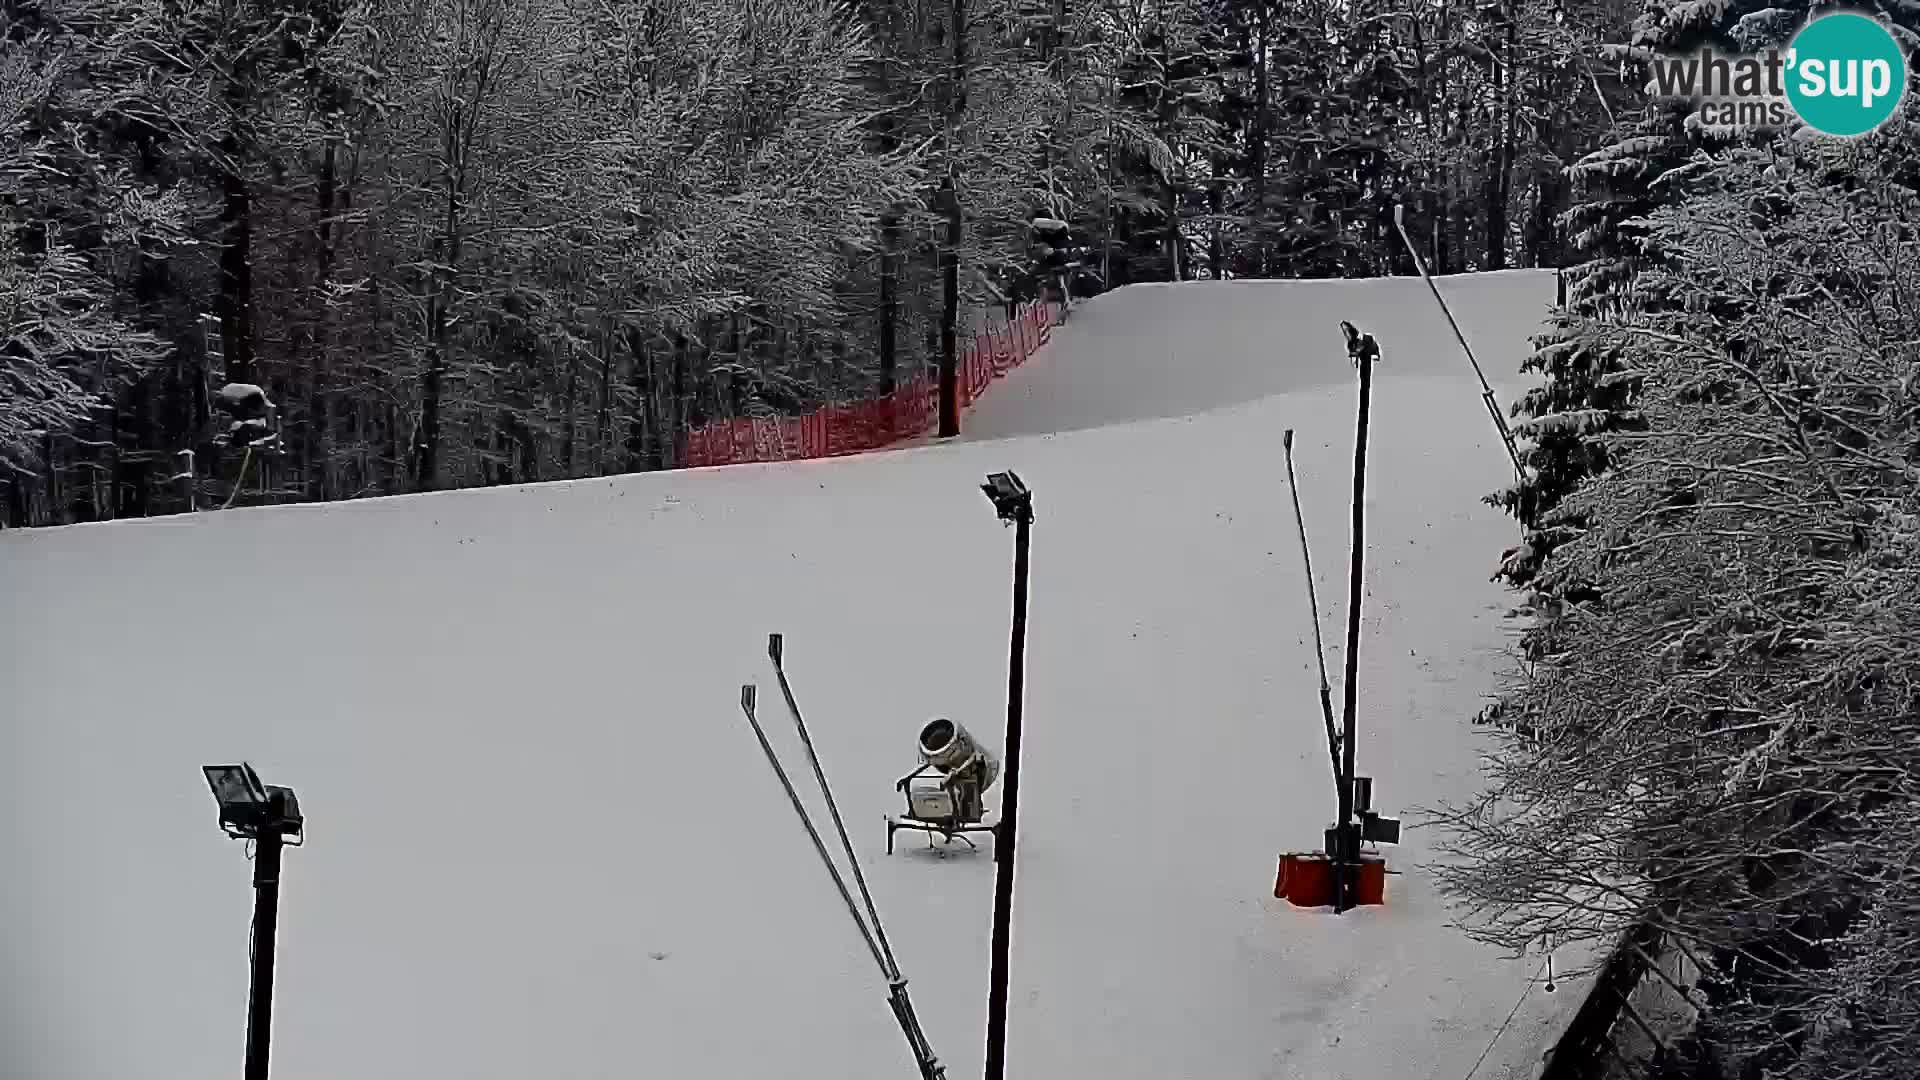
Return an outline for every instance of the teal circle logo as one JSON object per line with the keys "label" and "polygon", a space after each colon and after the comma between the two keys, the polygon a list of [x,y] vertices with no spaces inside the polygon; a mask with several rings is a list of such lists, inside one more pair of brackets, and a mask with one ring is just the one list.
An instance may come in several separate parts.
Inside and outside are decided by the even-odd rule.
{"label": "teal circle logo", "polygon": [[1837,12],[1814,20],[1803,27],[1790,43],[1786,92],[1791,105],[1805,123],[1824,134],[1845,137],[1859,136],[1875,130],[1895,112],[1907,88],[1908,68],[1903,49],[1885,24],[1864,15]]}

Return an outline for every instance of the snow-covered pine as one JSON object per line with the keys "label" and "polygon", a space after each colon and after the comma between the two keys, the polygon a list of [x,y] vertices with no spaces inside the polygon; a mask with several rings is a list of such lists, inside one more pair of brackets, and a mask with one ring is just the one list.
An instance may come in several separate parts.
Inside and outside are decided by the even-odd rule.
{"label": "snow-covered pine", "polygon": [[1602,430],[1612,416],[1606,409],[1586,408],[1536,415],[1513,423],[1510,428],[1516,437],[1536,440],[1549,435],[1586,436]]}

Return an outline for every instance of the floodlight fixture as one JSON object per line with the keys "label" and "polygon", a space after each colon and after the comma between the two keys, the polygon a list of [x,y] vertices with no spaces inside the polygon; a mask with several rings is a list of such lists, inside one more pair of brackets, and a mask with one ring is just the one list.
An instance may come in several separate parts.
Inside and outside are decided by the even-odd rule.
{"label": "floodlight fixture", "polygon": [[293,791],[288,787],[263,784],[252,767],[245,762],[235,765],[203,765],[203,772],[219,808],[219,824],[229,836],[254,842],[253,883],[255,894],[250,986],[244,1080],[267,1080],[269,1058],[278,902],[283,848],[302,843],[304,819]]}
{"label": "floodlight fixture", "polygon": [[1031,492],[1017,474],[1010,470],[989,475],[981,488],[994,505],[997,514],[1003,522],[1031,521],[1032,513]]}
{"label": "floodlight fixture", "polygon": [[303,819],[296,796],[290,788],[276,785],[264,785],[251,765],[244,762],[236,765],[203,765],[203,772],[219,808],[219,823],[234,838],[258,840],[265,834],[291,841],[292,846],[300,846],[303,829]]}

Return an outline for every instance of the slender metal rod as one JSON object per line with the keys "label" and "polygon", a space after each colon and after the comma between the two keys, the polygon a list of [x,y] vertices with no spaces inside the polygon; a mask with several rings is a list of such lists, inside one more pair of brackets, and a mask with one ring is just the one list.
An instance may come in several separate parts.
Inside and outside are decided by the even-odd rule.
{"label": "slender metal rod", "polygon": [[1001,818],[995,833],[996,878],[992,929],[989,1010],[985,1064],[985,1080],[1004,1080],[1012,911],[1016,848],[1024,689],[1024,652],[1027,620],[1030,534],[1032,514],[1030,501],[1017,512],[1013,585],[1006,754],[1006,771]]}
{"label": "slender metal rod", "polygon": [[775,773],[780,780],[819,855],[889,986],[889,1004],[905,1035],[923,1080],[944,1080],[945,1071],[933,1051],[915,1014],[904,979],[885,944],[880,922],[836,808],[832,810],[831,793],[781,669],[780,634],[770,636],[769,652],[780,675],[783,689],[823,791],[827,798],[853,869],[873,920],[871,933],[859,913],[840,873],[831,861],[825,845],[765,735],[757,717],[755,688],[751,684],[742,686],[741,705]]}
{"label": "slender metal rod", "polygon": [[783,637],[778,633],[769,635],[768,652],[787,708],[797,730],[822,793],[872,926],[889,978],[899,979],[900,972],[857,856],[829,785],[815,747],[798,706],[783,664]]}
{"label": "slender metal rod", "polygon": [[770,744],[756,714],[754,685],[746,683],[741,690],[741,709],[751,725],[771,768],[779,780],[823,864],[841,896],[865,943],[884,977],[892,980],[892,973],[869,929],[861,917],[857,905],[838,870],[832,862],[825,844],[811,820],[792,783]]}
{"label": "slender metal rod", "polygon": [[1336,851],[1331,853],[1335,864],[1335,911],[1342,912],[1353,906],[1350,885],[1350,876],[1355,845],[1351,841],[1354,791],[1358,670],[1364,575],[1364,494],[1373,362],[1378,350],[1372,338],[1343,323],[1348,335],[1349,349],[1359,373],[1359,397],[1354,460],[1350,566],[1346,647],[1344,662],[1342,757],[1339,790],[1339,815]]}
{"label": "slender metal rod", "polygon": [[1340,752],[1341,741],[1331,700],[1331,694],[1312,567],[1292,455],[1293,429],[1286,429],[1283,440],[1289,487],[1297,528],[1301,544],[1319,677],[1319,697],[1335,786],[1338,793],[1342,774]]}
{"label": "slender metal rod", "polygon": [[1524,471],[1513,436],[1498,405],[1493,391],[1478,360],[1448,305],[1439,291],[1418,251],[1415,247],[1403,224],[1403,206],[1396,204],[1394,216],[1396,228],[1420,275],[1438,304],[1474,370],[1483,388],[1483,400],[1510,458],[1517,477],[1524,477]]}

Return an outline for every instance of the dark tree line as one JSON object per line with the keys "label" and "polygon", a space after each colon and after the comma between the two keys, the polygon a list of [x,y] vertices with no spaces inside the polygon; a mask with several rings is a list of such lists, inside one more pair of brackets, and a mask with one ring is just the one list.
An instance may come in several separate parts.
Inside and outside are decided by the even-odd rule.
{"label": "dark tree line", "polygon": [[[1066,285],[1081,296],[1131,282],[1224,277],[1365,276],[1411,270],[1390,220],[1399,202],[1438,272],[1558,263],[1566,250],[1564,165],[1601,137],[1622,82],[1582,58],[1615,11],[1433,0],[1407,5],[1256,0],[756,0],[731,7],[662,0],[609,7],[570,0],[6,0],[0,84],[0,273],[11,308],[0,345],[0,523],[17,526],[169,513],[195,506],[317,500],[675,467],[688,429],[716,418],[793,412],[886,392],[915,373],[944,370],[980,322],[1061,279],[1041,241],[1074,257]],[[277,445],[252,455],[227,440],[217,394],[226,384],[256,384],[274,404]],[[1042,238],[1035,219],[1068,226]]]}

